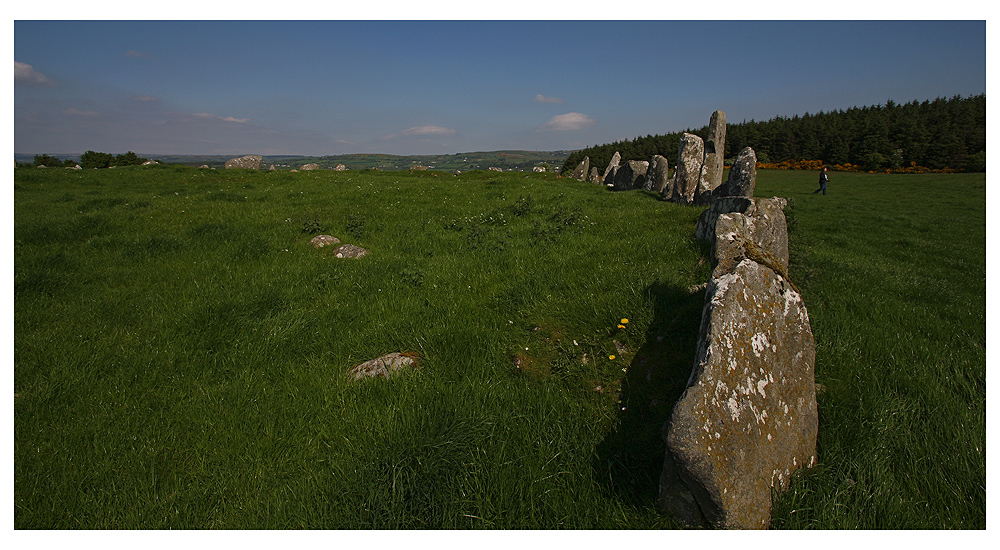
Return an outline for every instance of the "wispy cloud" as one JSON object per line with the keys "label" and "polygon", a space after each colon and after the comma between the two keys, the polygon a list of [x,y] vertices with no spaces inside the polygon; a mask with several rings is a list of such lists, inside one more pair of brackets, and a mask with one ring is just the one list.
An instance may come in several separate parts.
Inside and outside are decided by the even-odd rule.
{"label": "wispy cloud", "polygon": [[128,50],[125,55],[129,57],[136,57],[146,59],[155,59],[154,55],[144,51],[134,50]]}
{"label": "wispy cloud", "polygon": [[554,116],[543,125],[539,130],[556,131],[570,131],[582,129],[593,124],[595,120],[582,113],[573,112],[560,115]]}
{"label": "wispy cloud", "polygon": [[15,85],[39,86],[53,86],[56,84],[43,74],[37,71],[30,65],[14,60],[14,81]]}
{"label": "wispy cloud", "polygon": [[533,99],[533,101],[543,103],[554,103],[556,104],[565,102],[560,98],[552,97],[548,97],[538,94]]}
{"label": "wispy cloud", "polygon": [[61,112],[62,114],[70,116],[95,117],[99,116],[98,112],[87,110],[80,110],[73,108],[69,108]]}
{"label": "wispy cloud", "polygon": [[453,129],[432,125],[424,125],[426,126],[413,127],[398,133],[386,136],[382,139],[392,139],[401,137],[418,136],[440,136],[453,135],[457,133],[457,131]]}
{"label": "wispy cloud", "polygon": [[201,118],[207,118],[237,123],[248,123],[251,119],[248,118],[240,119],[232,117],[222,117],[215,115],[207,113],[193,113],[193,116]]}

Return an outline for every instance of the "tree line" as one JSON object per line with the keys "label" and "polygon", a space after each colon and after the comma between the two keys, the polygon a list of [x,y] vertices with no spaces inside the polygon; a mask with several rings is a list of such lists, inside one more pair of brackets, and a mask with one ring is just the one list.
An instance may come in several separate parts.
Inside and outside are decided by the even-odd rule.
{"label": "tree line", "polygon": [[31,165],[19,164],[18,167],[34,166],[61,167],[75,167],[78,163],[81,168],[107,168],[111,166],[122,166],[141,165],[149,159],[137,155],[131,151],[122,154],[116,155],[88,150],[80,156],[79,163],[69,159],[63,159],[45,154],[35,155]]}
{"label": "tree line", "polygon": [[[776,163],[785,161],[818,160],[830,165],[855,165],[867,170],[899,169],[914,166],[972,172],[985,172],[986,156],[986,97],[982,94],[968,97],[956,96],[902,104],[889,100],[885,104],[786,117],[779,116],[766,121],[746,121],[728,124],[724,154],[728,165],[744,147],[753,147],[759,162]],[[595,146],[572,153],[563,164],[563,172],[573,170],[586,155],[590,157],[591,165],[603,169],[617,150],[623,160],[648,160],[657,153],[675,163],[680,137],[685,132],[707,138],[708,125],[698,129],[633,139]]]}

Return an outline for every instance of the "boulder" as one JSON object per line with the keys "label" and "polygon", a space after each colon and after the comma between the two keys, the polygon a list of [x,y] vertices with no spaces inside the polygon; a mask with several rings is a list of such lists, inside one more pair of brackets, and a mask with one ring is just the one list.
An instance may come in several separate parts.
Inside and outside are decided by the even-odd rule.
{"label": "boulder", "polygon": [[258,170],[261,168],[263,157],[259,155],[247,155],[242,157],[230,159],[225,164],[225,169],[247,169]]}
{"label": "boulder", "polygon": [[713,191],[721,185],[724,171],[724,163],[725,143],[727,128],[725,113],[718,109],[712,114],[708,130],[708,135],[704,143],[704,176],[701,189],[698,196],[698,203],[707,204],[711,199]]}
{"label": "boulder", "polygon": [[312,246],[317,249],[327,245],[338,244],[341,242],[338,238],[330,235],[317,235],[309,241]]}
{"label": "boulder", "polygon": [[815,464],[818,423],[814,372],[815,346],[807,312],[799,294],[785,277],[751,258],[744,258],[727,271],[716,271],[707,288],[695,363],[686,389],[663,428],[667,450],[660,482],[659,501],[661,509],[686,523],[736,529],[767,528],[770,524],[771,490],[785,491],[797,469]]}
{"label": "boulder", "polygon": [[500,172],[504,171],[500,168],[498,167],[489,167],[488,170],[491,171],[495,171]]}
{"label": "boulder", "polygon": [[754,193],[756,177],[756,156],[754,150],[746,146],[739,154],[730,170],[728,180],[713,191],[712,196],[713,200],[723,197],[752,197]]}
{"label": "boulder", "polygon": [[580,181],[584,181],[588,175],[590,171],[590,161],[589,156],[585,156],[584,158],[572,172],[571,177]]}
{"label": "boulder", "polygon": [[[540,166],[537,166],[533,167],[533,172],[541,172],[543,173],[547,171],[546,167]],[[577,178],[580,179],[582,182],[582,178]]]}
{"label": "boulder", "polygon": [[601,182],[605,185],[613,185],[614,181],[615,173],[620,165],[621,157],[620,153],[616,151],[601,177]]}
{"label": "boulder", "polygon": [[367,378],[380,377],[388,379],[392,375],[408,367],[419,365],[419,357],[416,353],[408,352],[388,354],[356,365],[348,371],[348,375],[355,381],[361,380]]}
{"label": "boulder", "polygon": [[675,168],[673,189],[670,200],[677,202],[689,204],[694,203],[702,176],[702,170],[704,162],[704,144],[702,138],[694,134],[684,133],[680,139],[677,164]]}
{"label": "boulder", "polygon": [[269,168],[269,171],[276,171],[276,168],[274,164],[271,164]]}
{"label": "boulder", "polygon": [[342,164],[338,164],[334,166],[333,170],[336,171],[346,171],[347,167]]}
{"label": "boulder", "polygon": [[316,163],[308,163],[302,166],[301,165],[301,170],[305,171],[310,170],[316,170],[320,168],[318,164]]}
{"label": "boulder", "polygon": [[649,166],[643,188],[648,191],[652,191],[658,193],[663,193],[669,179],[668,162],[666,158],[660,155],[654,155],[649,162]]}
{"label": "boulder", "polygon": [[615,173],[613,188],[616,191],[623,191],[639,188],[644,183],[649,164],[647,161],[639,161],[631,160],[620,166]]}
{"label": "boulder", "polygon": [[342,258],[353,259],[362,257],[369,253],[367,249],[351,244],[343,244],[332,251],[336,258]]}

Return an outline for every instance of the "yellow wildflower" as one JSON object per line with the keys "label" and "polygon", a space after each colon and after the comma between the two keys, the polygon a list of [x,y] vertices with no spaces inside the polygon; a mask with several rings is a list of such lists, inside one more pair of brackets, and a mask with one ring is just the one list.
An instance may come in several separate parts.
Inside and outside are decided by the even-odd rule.
{"label": "yellow wildflower", "polygon": [[612,360],[613,360],[617,357],[614,355],[609,355],[609,359]]}
{"label": "yellow wildflower", "polygon": [[620,323],[623,324],[623,325],[628,323],[630,321],[626,318],[624,318],[620,320]]}

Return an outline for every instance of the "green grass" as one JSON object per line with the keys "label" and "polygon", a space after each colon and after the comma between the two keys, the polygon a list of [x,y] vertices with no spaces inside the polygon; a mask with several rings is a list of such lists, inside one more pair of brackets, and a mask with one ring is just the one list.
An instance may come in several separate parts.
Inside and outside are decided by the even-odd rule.
{"label": "green grass", "polygon": [[[700,209],[664,203],[644,191],[609,193],[601,187],[545,174],[210,171],[169,167],[94,171],[15,171],[14,523],[16,528],[605,529],[675,528],[654,506],[663,449],[659,431],[690,372],[704,293],[688,291],[710,276],[705,246],[692,237]],[[792,197],[792,277],[803,291],[817,341],[817,380],[827,388],[820,398],[820,464],[775,501],[775,528],[980,528],[985,526],[985,176],[834,174],[827,196],[812,195],[813,173],[760,172],[757,195]],[[350,383],[344,374],[353,365],[392,351],[419,352],[422,366],[395,379]],[[316,229],[372,251],[360,260],[339,260],[307,243]]]}

